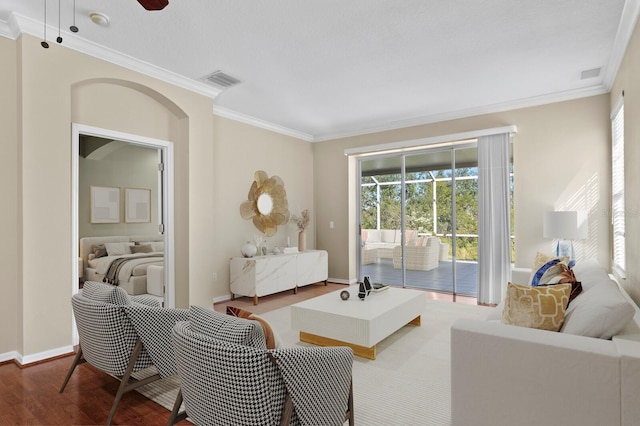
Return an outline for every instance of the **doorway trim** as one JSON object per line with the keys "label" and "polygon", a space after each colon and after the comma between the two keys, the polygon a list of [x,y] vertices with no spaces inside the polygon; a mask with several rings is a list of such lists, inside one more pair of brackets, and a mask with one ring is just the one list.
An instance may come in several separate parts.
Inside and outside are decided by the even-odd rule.
{"label": "doorway trim", "polygon": [[[71,199],[72,203],[71,228],[71,243],[72,295],[77,293],[79,277],[78,268],[79,238],[79,219],[78,215],[79,201],[79,151],[80,135],[93,136],[121,141],[135,145],[160,150],[164,161],[163,186],[163,193],[161,197],[161,207],[164,212],[164,229],[165,257],[164,261],[165,307],[175,307],[175,294],[174,213],[174,146],[173,142],[137,135],[75,123],[72,123],[72,135],[71,152],[72,164]],[[73,345],[78,344],[78,337],[74,319],[72,318]]]}

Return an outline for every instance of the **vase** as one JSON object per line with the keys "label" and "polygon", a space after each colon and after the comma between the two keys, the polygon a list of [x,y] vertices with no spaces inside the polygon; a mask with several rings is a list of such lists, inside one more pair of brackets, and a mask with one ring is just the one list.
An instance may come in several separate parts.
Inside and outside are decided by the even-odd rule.
{"label": "vase", "polygon": [[298,232],[298,251],[301,252],[305,250],[306,242],[305,231],[303,230]]}
{"label": "vase", "polygon": [[241,247],[241,251],[242,255],[246,258],[250,258],[256,255],[257,251],[257,246],[249,242],[248,242]]}

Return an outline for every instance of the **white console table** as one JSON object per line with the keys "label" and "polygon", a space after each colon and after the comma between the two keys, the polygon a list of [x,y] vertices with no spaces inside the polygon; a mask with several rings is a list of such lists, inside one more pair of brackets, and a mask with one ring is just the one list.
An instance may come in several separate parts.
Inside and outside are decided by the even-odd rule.
{"label": "white console table", "polygon": [[237,295],[252,297],[256,306],[259,297],[291,289],[296,293],[298,287],[322,281],[326,283],[328,276],[328,253],[323,250],[307,250],[299,253],[258,256],[252,258],[236,257],[230,259],[230,287],[232,300]]}

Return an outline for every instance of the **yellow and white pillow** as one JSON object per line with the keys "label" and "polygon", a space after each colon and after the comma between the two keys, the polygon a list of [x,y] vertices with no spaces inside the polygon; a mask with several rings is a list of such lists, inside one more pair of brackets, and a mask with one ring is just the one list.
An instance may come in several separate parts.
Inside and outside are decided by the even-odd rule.
{"label": "yellow and white pillow", "polygon": [[565,311],[568,304],[572,288],[571,284],[561,284],[537,287],[508,283],[502,315],[502,322],[506,324],[552,331],[559,331],[563,324],[565,315]]}

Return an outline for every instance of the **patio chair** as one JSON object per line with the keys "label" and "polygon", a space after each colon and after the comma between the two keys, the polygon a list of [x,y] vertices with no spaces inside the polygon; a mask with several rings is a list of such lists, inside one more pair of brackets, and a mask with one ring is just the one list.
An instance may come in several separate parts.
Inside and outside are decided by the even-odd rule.
{"label": "patio chair", "polygon": [[[187,316],[170,312],[175,310],[164,310],[159,308],[159,302],[155,299],[142,296],[129,296],[122,288],[89,281],[84,284],[83,290],[72,297],[72,306],[77,325],[80,343],[76,354],[59,392],[62,393],[77,365],[87,362],[96,368],[119,379],[121,383],[115,397],[106,423],[110,424],[120,400],[123,394],[160,378],[170,370],[166,367],[170,362],[158,362],[158,374],[139,380],[133,378],[132,374],[154,365],[154,361],[125,311],[125,307],[147,307],[151,309],[167,311],[167,318],[183,319]],[[155,345],[149,345],[157,359],[162,358],[158,356],[161,344]],[[176,321],[172,321],[171,327],[164,325],[167,330],[165,340],[169,342],[170,330]],[[172,350],[169,345],[164,357],[172,356]],[[158,320],[154,325],[160,329]],[[154,309],[148,305],[155,305]]]}
{"label": "patio chair", "polygon": [[[353,354],[351,348],[339,347],[324,348],[316,347],[298,347],[283,349],[266,350],[263,344],[253,344],[245,336],[262,335],[262,328],[255,322],[232,317],[231,321],[224,319],[225,324],[220,327],[221,318],[203,326],[206,322],[180,322],[173,328],[173,342],[187,415],[196,425],[272,425],[305,424],[340,425],[347,420],[353,426],[353,401],[351,381]],[[210,317],[222,315],[211,311]]]}
{"label": "patio chair", "polygon": [[[407,269],[412,270],[418,270],[427,271],[435,269],[438,267],[440,258],[440,239],[437,237],[429,237],[424,240],[423,245],[407,246],[404,247],[405,264]],[[399,246],[394,248],[393,253],[393,260],[394,268],[398,269],[402,267],[402,247]]]}

